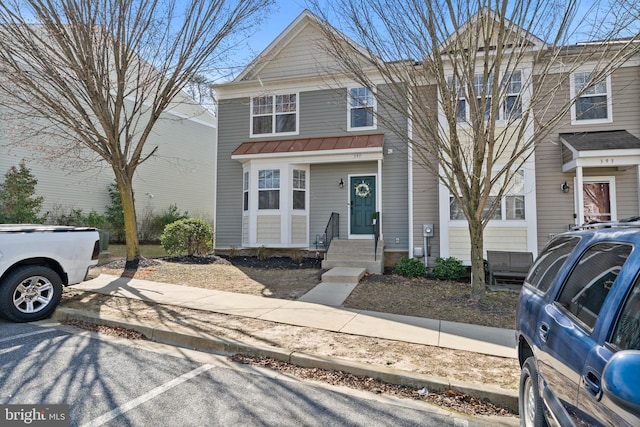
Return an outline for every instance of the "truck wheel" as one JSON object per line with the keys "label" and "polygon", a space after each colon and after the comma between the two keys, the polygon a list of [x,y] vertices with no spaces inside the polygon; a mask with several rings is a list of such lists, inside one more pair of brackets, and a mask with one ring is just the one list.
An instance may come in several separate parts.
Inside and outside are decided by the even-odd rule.
{"label": "truck wheel", "polygon": [[49,316],[59,303],[62,293],[62,282],[58,274],[53,270],[47,267],[34,265],[28,265],[17,268],[6,276],[0,284],[0,314],[7,319],[16,322],[26,322],[40,320]]}
{"label": "truck wheel", "polygon": [[520,425],[523,427],[546,427],[547,423],[544,415],[543,408],[544,404],[539,394],[538,383],[538,375],[534,357],[528,357],[522,367],[519,388],[519,409]]}

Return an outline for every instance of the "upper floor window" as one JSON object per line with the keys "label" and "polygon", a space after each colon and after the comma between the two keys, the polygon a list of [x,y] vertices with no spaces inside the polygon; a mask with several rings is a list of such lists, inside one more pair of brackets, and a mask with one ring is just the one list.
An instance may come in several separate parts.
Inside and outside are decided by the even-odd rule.
{"label": "upper floor window", "polygon": [[[476,74],[474,77],[474,81],[475,93],[477,98],[478,108],[478,112],[482,114],[485,121],[489,119],[491,110],[491,98],[493,82],[493,76],[494,75],[490,74],[485,83],[484,75],[480,74]],[[484,105],[482,102],[482,97],[484,93]]]}
{"label": "upper floor window", "polygon": [[297,132],[297,94],[283,94],[281,95],[270,95],[253,97],[251,101],[251,118],[252,122],[251,135],[289,134],[293,134]]}
{"label": "upper floor window", "polygon": [[521,72],[517,70],[505,75],[504,83],[505,85],[505,97],[503,105],[503,120],[520,119],[522,116],[522,106],[521,97],[522,81]]}
{"label": "upper floor window", "polygon": [[[522,85],[522,75],[520,70],[515,70],[505,74],[503,82],[504,87],[501,91],[501,107],[496,115],[496,119],[505,121],[522,118],[522,101],[521,97]],[[476,98],[479,113],[485,121],[489,119],[491,113],[492,95],[493,86],[495,83],[493,74],[489,75],[485,81],[485,75],[479,74],[473,75],[473,88]],[[471,122],[471,114],[466,97],[464,86],[459,82],[455,82],[455,89],[458,99],[457,103],[456,120],[460,123]]]}
{"label": "upper floor window", "polygon": [[350,87],[348,97],[348,130],[355,130],[367,128],[373,128],[376,126],[375,119],[375,99],[373,91],[368,88],[363,87],[351,88]]}
{"label": "upper floor window", "polygon": [[293,181],[292,185],[293,191],[293,210],[304,210],[306,206],[306,171],[293,169]]}
{"label": "upper floor window", "polygon": [[610,76],[597,82],[593,82],[590,72],[579,72],[572,75],[570,87],[571,97],[577,97],[572,107],[572,123],[599,122],[608,122],[612,120],[611,107],[611,103]]}
{"label": "upper floor window", "polygon": [[258,170],[258,209],[262,210],[265,209],[279,209],[280,205],[280,169],[270,169],[266,170]]}

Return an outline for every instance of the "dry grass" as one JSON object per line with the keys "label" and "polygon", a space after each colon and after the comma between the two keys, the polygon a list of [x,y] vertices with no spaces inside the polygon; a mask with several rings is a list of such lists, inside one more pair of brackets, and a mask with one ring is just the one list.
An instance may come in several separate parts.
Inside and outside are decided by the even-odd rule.
{"label": "dry grass", "polygon": [[[395,274],[367,275],[355,289],[343,305],[350,308],[429,318],[503,328],[513,328],[518,294],[510,291],[494,292],[488,291],[482,300],[476,302],[470,298],[470,287],[468,283],[432,280],[424,278],[409,279]],[[265,297],[294,300],[299,298],[321,282],[321,270],[314,268],[283,268],[281,259],[270,259],[259,262],[252,260],[249,267],[241,264],[247,260],[236,259],[236,267],[223,259],[217,258],[211,264],[158,261],[156,266],[142,267],[133,272],[125,272],[121,269],[102,267],[102,273],[117,275],[123,274],[140,279],[256,295]]]}

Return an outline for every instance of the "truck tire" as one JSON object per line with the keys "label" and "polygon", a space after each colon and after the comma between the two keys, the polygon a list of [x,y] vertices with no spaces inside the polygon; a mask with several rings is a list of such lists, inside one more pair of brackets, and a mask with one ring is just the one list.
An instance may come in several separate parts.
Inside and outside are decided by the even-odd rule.
{"label": "truck tire", "polygon": [[59,275],[53,270],[47,267],[35,265],[26,265],[15,269],[6,276],[0,284],[0,314],[8,320],[16,322],[29,322],[44,319],[51,315],[60,301],[62,293],[62,282]]}

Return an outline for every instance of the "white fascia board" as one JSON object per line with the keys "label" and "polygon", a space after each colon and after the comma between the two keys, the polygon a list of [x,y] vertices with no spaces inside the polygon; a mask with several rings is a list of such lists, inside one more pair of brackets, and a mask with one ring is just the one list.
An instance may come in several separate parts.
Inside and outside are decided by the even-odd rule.
{"label": "white fascia board", "polygon": [[599,156],[591,156],[587,157],[583,156],[570,162],[563,164],[562,169],[563,172],[570,172],[574,170],[578,167],[588,168],[611,167],[620,167],[640,165],[640,153],[636,150],[623,150],[621,151],[630,152],[632,151],[636,154],[621,154],[611,155],[610,152],[600,151],[601,155]]}
{"label": "white fascia board", "polygon": [[[610,66],[605,57],[598,60],[593,60],[584,62],[580,62],[580,60],[574,61],[568,61],[566,64],[559,61],[556,62],[548,68],[542,65],[537,67],[537,70],[534,69],[534,74],[538,75],[542,71],[548,74],[574,73],[579,72],[590,72],[596,69]],[[629,59],[620,65],[615,68],[620,68],[635,67],[640,66],[640,56],[636,55],[635,57]]]}
{"label": "white fascia board", "polygon": [[[225,83],[214,86],[217,100],[232,99],[254,96],[259,93],[268,93],[285,91],[289,90],[299,92],[320,90],[341,89],[355,84],[353,79],[341,73],[331,74],[321,74],[313,73],[304,75],[282,77],[275,79],[267,79]],[[376,84],[385,84],[384,79],[379,75],[370,78]]]}
{"label": "white fascia board", "polygon": [[363,148],[365,149],[337,150],[331,150],[311,151],[303,153],[298,152],[290,153],[272,153],[264,154],[232,155],[231,159],[240,161],[244,163],[248,161],[272,161],[275,159],[286,159],[287,163],[304,163],[313,164],[324,163],[353,162],[374,161],[383,159],[383,153],[382,148]]}

